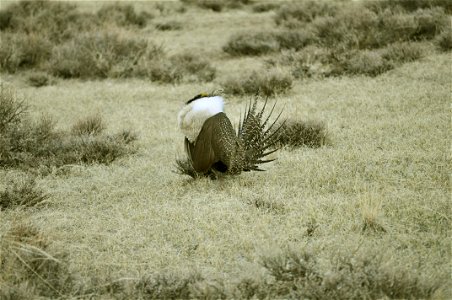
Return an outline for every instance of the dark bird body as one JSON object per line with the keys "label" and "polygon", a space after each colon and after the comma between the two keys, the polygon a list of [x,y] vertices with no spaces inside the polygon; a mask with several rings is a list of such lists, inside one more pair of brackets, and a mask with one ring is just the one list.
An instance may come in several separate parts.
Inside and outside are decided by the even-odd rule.
{"label": "dark bird body", "polygon": [[257,165],[263,163],[271,161],[261,159],[277,150],[265,151],[274,145],[274,138],[277,130],[271,130],[276,121],[265,130],[270,114],[264,121],[262,117],[266,106],[261,111],[256,113],[256,101],[249,107],[236,133],[228,117],[223,111],[223,99],[217,96],[211,97],[203,97],[199,95],[188,101],[179,114],[179,126],[185,134],[185,147],[188,157],[188,167],[192,168],[195,172],[183,172],[187,165],[179,161],[179,169],[182,173],[210,175],[217,172],[235,175],[245,171],[255,170],[260,171]]}

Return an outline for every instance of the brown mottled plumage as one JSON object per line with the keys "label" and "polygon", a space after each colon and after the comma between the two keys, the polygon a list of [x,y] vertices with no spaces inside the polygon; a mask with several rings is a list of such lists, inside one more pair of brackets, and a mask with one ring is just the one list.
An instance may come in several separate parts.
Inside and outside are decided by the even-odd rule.
{"label": "brown mottled plumage", "polygon": [[266,105],[260,111],[256,113],[257,99],[250,105],[236,133],[230,121],[224,112],[222,98],[217,96],[210,97],[203,95],[199,95],[187,102],[187,106],[183,108],[179,114],[179,127],[186,133],[185,146],[188,157],[188,162],[177,161],[179,172],[193,177],[216,174],[217,172],[234,175],[239,174],[243,171],[262,171],[257,165],[272,161],[262,159],[278,149],[267,150],[275,145],[276,132],[280,129],[273,129],[275,121],[266,129],[273,107],[267,118],[263,121],[263,116]]}

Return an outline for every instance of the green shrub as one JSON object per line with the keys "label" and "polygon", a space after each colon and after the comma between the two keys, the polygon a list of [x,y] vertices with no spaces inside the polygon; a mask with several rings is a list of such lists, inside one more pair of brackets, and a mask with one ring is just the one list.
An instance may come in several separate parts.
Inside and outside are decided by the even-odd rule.
{"label": "green shrub", "polygon": [[281,128],[277,134],[277,146],[288,146],[293,148],[298,147],[305,146],[315,148],[320,147],[326,144],[328,136],[326,128],[324,124],[320,122],[315,122],[309,121],[307,122],[289,120],[282,124]]}
{"label": "green shrub", "polygon": [[251,33],[242,33],[233,35],[223,47],[222,49],[227,53],[234,56],[251,55],[260,55],[269,53],[274,52],[279,50],[279,43],[274,33],[265,32],[261,32],[255,33],[249,32]]}
{"label": "green shrub", "polygon": [[268,71],[260,70],[262,71],[253,71],[250,73],[239,76],[231,77],[225,81],[223,83],[224,92],[229,94],[238,95],[254,95],[273,96],[273,95],[285,93],[291,89],[293,80],[292,76],[278,69],[272,69]]}

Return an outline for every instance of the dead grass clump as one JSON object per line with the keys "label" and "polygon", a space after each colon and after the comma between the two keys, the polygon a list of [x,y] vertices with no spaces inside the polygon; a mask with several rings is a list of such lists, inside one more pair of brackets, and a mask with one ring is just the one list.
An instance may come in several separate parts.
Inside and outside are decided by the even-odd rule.
{"label": "dead grass clump", "polygon": [[35,179],[30,176],[21,176],[18,178],[12,178],[9,182],[5,190],[0,192],[0,210],[10,209],[18,207],[30,207],[34,206],[38,204],[47,198],[47,195],[40,189],[36,185]]}
{"label": "dead grass clump", "polygon": [[72,133],[76,135],[82,136],[83,135],[97,135],[101,133],[105,128],[105,125],[103,120],[101,116],[99,115],[93,115],[80,120],[72,126]]}
{"label": "dead grass clump", "polygon": [[256,33],[250,32],[233,35],[223,47],[223,51],[229,54],[234,56],[251,55],[261,55],[270,53],[279,50],[279,43],[274,33],[270,32],[258,32]]}
{"label": "dead grass clump", "polygon": [[305,146],[315,148],[323,146],[327,143],[328,136],[327,132],[326,127],[323,123],[319,122],[308,121],[308,122],[288,120],[281,127],[277,135],[277,145],[282,146],[288,146],[293,148],[298,147]]}
{"label": "dead grass clump", "polygon": [[70,290],[72,286],[73,279],[68,270],[65,253],[51,253],[50,248],[50,241],[35,227],[26,223],[19,223],[11,228],[0,240],[0,278],[2,279],[0,297],[7,299],[12,299],[17,296],[24,295],[28,298],[35,298],[39,297],[52,298],[61,298],[65,295],[70,294]]}
{"label": "dead grass clump", "polygon": [[236,95],[256,95],[271,96],[288,92],[292,87],[293,77],[285,72],[276,68],[266,71],[253,71],[250,73],[235,77],[231,77],[224,81],[222,85],[225,93]]}

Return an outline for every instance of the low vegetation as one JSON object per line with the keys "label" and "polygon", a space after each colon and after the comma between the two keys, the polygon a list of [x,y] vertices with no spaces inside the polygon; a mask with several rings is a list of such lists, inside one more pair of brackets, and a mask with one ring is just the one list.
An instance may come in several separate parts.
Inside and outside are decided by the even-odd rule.
{"label": "low vegetation", "polygon": [[[31,69],[63,78],[82,78],[87,79],[140,77],[163,83],[192,82],[212,81],[215,77],[215,68],[206,60],[191,54],[166,55],[165,50],[140,34],[139,30],[147,25],[147,21],[152,18],[151,14],[145,11],[137,13],[131,4],[109,4],[102,7],[94,14],[80,13],[73,4],[46,1],[24,1],[8,6],[1,14],[2,18],[1,37],[4,42],[0,47],[0,71],[13,73],[23,70]],[[156,24],[158,30],[176,30],[181,28],[181,24],[175,21]],[[30,85],[39,86],[44,85],[42,75],[40,79],[30,80]]]}
{"label": "low vegetation", "polygon": [[0,210],[10,209],[18,207],[31,207],[36,205],[40,203],[47,198],[47,195],[40,189],[36,186],[36,181],[32,176],[24,175],[18,175],[20,176],[11,177],[4,191],[0,191]]}
{"label": "low vegetation", "polygon": [[245,73],[239,76],[232,76],[225,80],[222,84],[225,93],[233,95],[253,95],[274,96],[280,94],[284,94],[292,88],[293,78],[291,75],[282,70],[274,68],[269,70],[257,70]]}
{"label": "low vegetation", "polygon": [[288,120],[281,125],[281,129],[279,130],[277,139],[278,141],[277,145],[282,146],[287,146],[293,148],[304,146],[315,148],[323,146],[327,144],[329,139],[327,130],[325,124],[320,122],[308,121],[305,122],[301,121]]}
{"label": "low vegetation", "polygon": [[[392,6],[386,1],[348,4],[331,1],[299,1],[285,4],[278,9],[275,18],[276,23],[281,29],[270,32],[250,32],[233,35],[223,47],[223,51],[233,56],[258,56],[285,50],[300,52],[298,61],[292,67],[294,76],[298,78],[316,75],[327,76],[351,75],[360,74],[375,76],[392,69],[403,63],[416,60],[423,56],[423,50],[419,45],[419,41],[436,39],[437,46],[447,51],[450,39],[449,17],[446,13],[451,7],[445,2],[427,2],[419,1],[415,10],[410,5]],[[416,1],[401,1],[405,3],[416,3]],[[316,53],[310,53],[314,48]]]}
{"label": "low vegetation", "polygon": [[[222,1],[186,0],[174,1],[120,3],[33,1],[11,1],[0,8],[0,71],[2,75],[0,99],[0,299],[358,299],[451,299],[450,198],[449,117],[451,30],[452,2],[447,0],[379,1]],[[183,137],[177,130],[175,117],[183,102],[201,91],[223,88],[226,112],[236,126],[247,98],[259,94],[284,107],[281,119],[288,119],[275,136],[279,150],[269,156],[276,159],[263,167],[267,172],[247,172],[218,180],[200,177],[186,160],[173,161],[184,154]]]}
{"label": "low vegetation", "polygon": [[69,134],[65,132],[56,131],[54,121],[50,118],[45,116],[37,121],[32,121],[28,115],[26,100],[19,97],[13,87],[2,84],[0,94],[0,167],[7,168],[36,169],[49,171],[53,168],[69,164],[88,163],[110,163],[116,159],[133,151],[131,144],[135,139],[134,134],[128,131],[113,135],[100,134],[104,127],[101,116],[89,117],[76,123]]}

